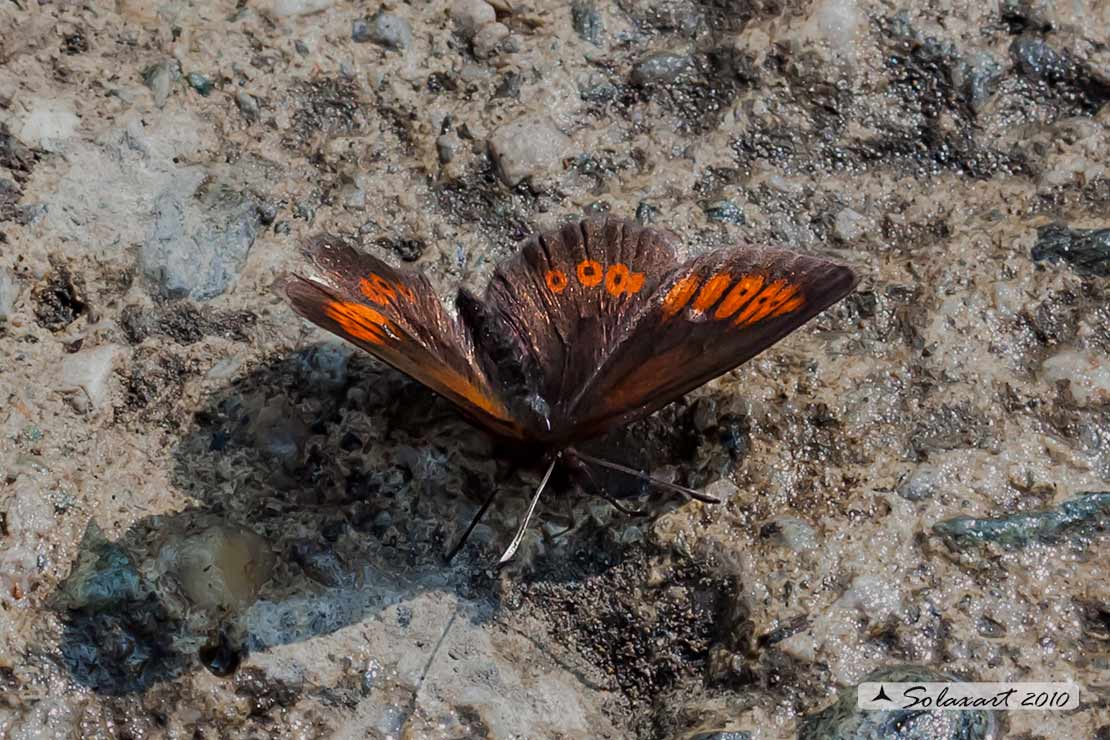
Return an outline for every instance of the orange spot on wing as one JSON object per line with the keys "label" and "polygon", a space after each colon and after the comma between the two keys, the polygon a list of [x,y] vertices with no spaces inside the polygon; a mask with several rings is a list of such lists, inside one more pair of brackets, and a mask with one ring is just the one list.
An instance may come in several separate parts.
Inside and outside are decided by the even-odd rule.
{"label": "orange spot on wing", "polygon": [[359,283],[360,289],[365,296],[371,301],[379,305],[385,305],[396,299],[396,291],[391,283],[377,274],[372,274],[367,278],[362,278]]}
{"label": "orange spot on wing", "polygon": [[407,285],[397,282],[395,287],[398,294],[409,302],[415,302],[416,298],[414,291]]}
{"label": "orange spot on wing", "polygon": [[775,317],[793,312],[805,305],[805,300],[803,296],[799,294],[781,303],[776,309],[771,312],[770,317]]}
{"label": "orange spot on wing", "polygon": [[583,286],[590,287],[597,285],[603,278],[603,269],[599,262],[592,260],[584,260],[577,265],[577,276],[579,281]]}
{"label": "orange spot on wing", "polygon": [[743,276],[733,287],[721,302],[713,316],[717,319],[725,319],[732,315],[739,309],[754,295],[759,291],[764,282],[764,277],[758,274]]}
{"label": "orange spot on wing", "polygon": [[549,289],[552,293],[559,294],[565,290],[568,284],[568,280],[566,275],[563,271],[556,269],[552,269],[547,272],[545,276],[545,281]]}
{"label": "orange spot on wing", "polygon": [[606,290],[613,296],[619,296],[623,294],[635,294],[642,286],[644,277],[642,273],[632,273],[626,265],[618,263],[609,267],[606,274],[605,283]]}
{"label": "orange spot on wing", "polygon": [[686,306],[697,289],[701,279],[695,274],[688,274],[674,284],[664,299],[662,305],[665,320],[671,318],[679,312]]}
{"label": "orange spot on wing", "polygon": [[353,338],[374,344],[384,344],[387,334],[394,339],[399,339],[393,331],[388,318],[376,310],[360,303],[344,302],[326,302],[323,308],[325,314],[339,325],[344,332]]}
{"label": "orange spot on wing", "polygon": [[721,272],[714,275],[706,282],[697,296],[694,300],[693,309],[699,312],[703,312],[714,305],[730,284],[732,279],[728,273]]}
{"label": "orange spot on wing", "polygon": [[641,289],[644,282],[644,273],[631,273],[629,277],[628,284],[625,292],[631,294],[637,294]]}
{"label": "orange spot on wing", "polygon": [[776,280],[764,288],[748,305],[735,321],[734,325],[749,325],[757,323],[762,320],[796,295],[798,288],[782,280]]}

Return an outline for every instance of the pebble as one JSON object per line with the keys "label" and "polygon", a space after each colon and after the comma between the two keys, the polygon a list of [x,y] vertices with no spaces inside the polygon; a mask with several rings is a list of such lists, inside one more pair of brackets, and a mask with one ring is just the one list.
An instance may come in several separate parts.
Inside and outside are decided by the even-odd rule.
{"label": "pebble", "polygon": [[370,41],[371,38],[369,25],[366,19],[362,18],[357,18],[352,23],[352,40],[357,43],[364,43]]}
{"label": "pebble", "polygon": [[1110,403],[1110,358],[1103,354],[1095,352],[1087,353],[1069,349],[1060,352],[1046,359],[1042,365],[1045,380],[1051,383],[1067,380],[1072,397],[1079,406],[1102,406]]}
{"label": "pebble", "polygon": [[934,466],[926,464],[922,464],[911,473],[897,488],[898,495],[907,500],[916,502],[930,498],[937,492],[941,478],[941,471]]}
{"label": "pebble", "polygon": [[[996,720],[993,713],[985,711],[929,711],[920,709],[885,711],[865,711],[857,708],[857,686],[843,687],[834,704],[821,711],[806,716],[799,724],[797,740],[871,740],[879,738],[886,740],[986,740],[997,737]],[[881,668],[864,677],[861,682],[941,682],[957,680],[925,666],[898,665]]]}
{"label": "pebble", "polygon": [[656,52],[641,59],[634,68],[631,75],[631,79],[634,84],[642,86],[672,83],[684,72],[690,68],[692,62],[688,56],[667,52]]}
{"label": "pebble", "polygon": [[743,225],[746,221],[743,211],[731,201],[725,200],[720,200],[709,204],[703,208],[708,220],[713,221],[738,225]]}
{"label": "pebble", "polygon": [[283,397],[269,400],[255,416],[250,426],[250,432],[256,447],[263,452],[282,462],[288,468],[295,467],[298,463],[310,430],[295,409]]}
{"label": "pebble", "polygon": [[536,179],[552,173],[559,165],[570,143],[570,139],[558,129],[550,119],[544,116],[529,116],[502,126],[495,130],[488,139],[489,152],[500,178],[506,185],[513,187],[528,178]]}
{"label": "pebble", "polygon": [[290,17],[307,15],[320,12],[330,7],[334,4],[334,0],[274,0],[272,7],[273,14],[279,17]]}
{"label": "pebble", "polygon": [[841,241],[847,243],[854,242],[863,236],[867,229],[867,218],[850,208],[843,208],[837,213],[834,223],[834,235]]}
{"label": "pebble", "polygon": [[770,521],[761,528],[760,535],[770,539],[779,545],[798,553],[812,551],[818,549],[818,538],[815,529],[805,521],[795,517],[781,516]]}
{"label": "pebble", "polygon": [[1091,274],[1103,277],[1110,276],[1110,229],[1069,229],[1065,224],[1055,223],[1038,228],[1037,239],[1031,254],[1033,261],[1065,262],[1082,274]]}
{"label": "pebble", "polygon": [[1090,530],[1110,526],[1110,492],[1085,492],[1053,508],[1039,511],[1023,512],[1000,518],[979,518],[963,516],[945,520],[933,525],[933,531],[957,550],[966,550],[990,541],[1008,548],[1021,548],[1034,543],[1056,543],[1066,536],[1078,541]]}
{"label": "pebble", "polygon": [[814,6],[812,17],[816,27],[831,49],[843,53],[850,49],[866,17],[860,10],[855,0],[823,0]]}
{"label": "pebble", "polygon": [[472,39],[482,27],[496,21],[496,13],[493,7],[483,0],[456,0],[451,9],[451,16],[459,33],[466,39]]}
{"label": "pebble", "polygon": [[122,348],[114,344],[107,344],[88,349],[66,356],[61,365],[61,392],[70,394],[70,400],[79,411],[83,412],[104,408],[110,400],[111,380],[118,358],[122,352]]}
{"label": "pebble", "polygon": [[12,274],[5,268],[0,268],[0,329],[9,321],[14,311],[14,307],[19,295],[19,285]]}
{"label": "pebble", "polygon": [[572,25],[576,33],[584,40],[595,45],[599,45],[603,26],[601,17],[593,0],[574,0],[571,9]]}
{"label": "pebble", "polygon": [[352,37],[354,41],[359,42],[371,41],[386,48],[397,50],[407,49],[413,43],[413,35],[411,26],[405,18],[380,10],[368,21],[358,20],[354,22]]}
{"label": "pebble", "polygon": [[439,136],[436,141],[437,149],[439,160],[442,164],[448,164],[453,160],[461,149],[463,145],[462,141],[454,130],[448,132]]}
{"label": "pebble", "polygon": [[510,35],[509,28],[500,23],[495,22],[484,25],[474,36],[472,43],[475,55],[481,59],[486,59],[496,54],[500,46]]}
{"label": "pebble", "polygon": [[975,112],[981,112],[994,94],[1003,71],[1002,66],[994,56],[987,52],[979,52],[953,66],[952,73],[953,85],[962,92]]}
{"label": "pebble", "polygon": [[212,82],[204,75],[193,71],[186,76],[186,80],[190,86],[203,97],[207,97],[212,91],[214,87]]}
{"label": "pebble", "polygon": [[197,531],[170,538],[161,548],[158,557],[163,572],[172,574],[180,586],[184,595],[196,606],[203,610],[213,612],[240,611],[253,603],[262,587],[272,574],[275,559],[268,542],[254,532],[228,524],[216,524]]}
{"label": "pebble", "polygon": [[141,576],[133,561],[126,551],[108,540],[94,520],[90,520],[88,524],[75,561],[70,573],[60,585],[54,599],[55,605],[67,609],[108,609],[118,604],[139,599],[141,595]]}
{"label": "pebble", "polygon": [[1052,82],[1064,80],[1069,77],[1073,65],[1065,56],[1051,47],[1042,39],[1032,36],[1020,36],[1011,44],[1010,51],[1011,57],[1023,75]]}
{"label": "pebble", "polygon": [[80,123],[80,119],[76,114],[72,103],[66,100],[45,98],[37,98],[20,102],[28,110],[21,118],[20,124],[15,130],[16,136],[29,147],[48,152],[59,152],[76,131]]}
{"label": "pebble", "polygon": [[181,76],[180,68],[176,60],[166,59],[145,69],[143,75],[144,84],[151,90],[154,100],[155,106],[159,108],[163,107],[172,91],[172,86]]}
{"label": "pebble", "polygon": [[233,284],[247,257],[261,226],[261,216],[254,202],[241,193],[215,184],[207,186],[202,194],[196,195],[198,182],[184,178],[171,184],[155,201],[154,225],[139,251],[139,265],[143,273],[153,284],[156,293],[167,298],[191,298],[195,300],[208,300],[222,294]]}
{"label": "pebble", "polygon": [[257,99],[253,96],[243,91],[236,92],[236,104],[241,113],[246,120],[253,123],[259,120],[260,116],[260,108]]}
{"label": "pebble", "polygon": [[644,201],[640,201],[637,206],[635,213],[635,218],[637,222],[644,225],[648,225],[654,223],[660,211],[659,207]]}

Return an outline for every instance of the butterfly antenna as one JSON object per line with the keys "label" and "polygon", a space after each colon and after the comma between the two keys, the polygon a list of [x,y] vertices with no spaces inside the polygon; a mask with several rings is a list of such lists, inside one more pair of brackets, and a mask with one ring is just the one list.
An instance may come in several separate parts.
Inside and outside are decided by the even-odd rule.
{"label": "butterfly antenna", "polygon": [[514,556],[522,541],[540,497],[553,472],[556,462],[562,457],[562,451],[555,455],[530,503],[529,507],[512,541],[499,560],[498,565],[504,565]]}
{"label": "butterfly antenna", "polygon": [[497,496],[500,489],[496,488],[494,490],[482,505],[457,543],[446,556],[444,560],[445,563],[450,563],[453,559],[463,547],[477,525],[483,518]]}
{"label": "butterfly antenna", "polygon": [[653,478],[646,473],[620,464],[594,457],[576,450],[576,455],[586,462],[614,470],[647,482],[658,487],[676,492],[704,503],[722,503],[719,499],[687,487]]}

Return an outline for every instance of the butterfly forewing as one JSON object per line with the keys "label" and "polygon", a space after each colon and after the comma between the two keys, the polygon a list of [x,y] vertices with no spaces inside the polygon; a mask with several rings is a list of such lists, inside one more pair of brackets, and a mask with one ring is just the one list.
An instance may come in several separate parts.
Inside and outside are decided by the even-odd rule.
{"label": "butterfly forewing", "polygon": [[402,272],[369,255],[359,253],[335,237],[324,235],[310,240],[303,251],[312,269],[309,275],[286,275],[277,286],[297,313],[333,333],[348,340],[453,402],[474,422],[502,436],[523,438],[524,432],[514,421],[478,363],[469,337],[447,313],[425,277]]}
{"label": "butterfly forewing", "polygon": [[570,411],[574,436],[590,437],[653,412],[691,390],[749,360],[849,293],[857,282],[853,271],[837,263],[784,250],[741,246],[708,253],[679,267],[663,280],[618,347],[613,350],[577,395]]}

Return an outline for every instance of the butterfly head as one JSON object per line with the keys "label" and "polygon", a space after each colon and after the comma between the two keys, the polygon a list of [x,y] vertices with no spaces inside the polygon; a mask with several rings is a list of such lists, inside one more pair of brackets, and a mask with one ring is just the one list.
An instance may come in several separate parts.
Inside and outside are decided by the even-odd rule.
{"label": "butterfly head", "polygon": [[551,408],[545,399],[537,393],[529,393],[521,398],[514,406],[519,418],[526,422],[526,427],[548,433],[552,431],[551,414]]}

